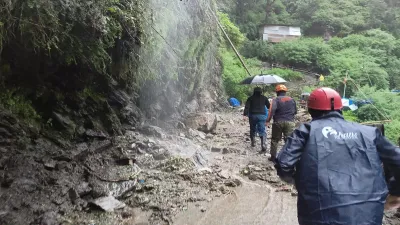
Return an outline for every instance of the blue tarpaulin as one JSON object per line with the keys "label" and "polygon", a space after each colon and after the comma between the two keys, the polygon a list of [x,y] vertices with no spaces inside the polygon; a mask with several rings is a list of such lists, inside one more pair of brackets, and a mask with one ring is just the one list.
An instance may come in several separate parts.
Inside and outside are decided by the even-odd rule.
{"label": "blue tarpaulin", "polygon": [[358,109],[358,106],[354,104],[354,101],[352,99],[342,98],[342,101],[343,107],[347,107],[353,111]]}
{"label": "blue tarpaulin", "polygon": [[367,104],[373,104],[373,101],[370,99],[366,100],[360,100],[356,101],[356,105],[359,107],[360,107]]}
{"label": "blue tarpaulin", "polygon": [[240,106],[240,102],[235,98],[231,97],[229,100],[230,105],[234,107],[236,107]]}

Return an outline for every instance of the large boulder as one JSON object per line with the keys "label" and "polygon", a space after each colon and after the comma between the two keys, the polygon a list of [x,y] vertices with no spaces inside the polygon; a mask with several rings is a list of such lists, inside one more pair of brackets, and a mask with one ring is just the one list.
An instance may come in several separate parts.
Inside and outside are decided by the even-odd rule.
{"label": "large boulder", "polygon": [[218,121],[217,115],[216,114],[208,113],[195,113],[197,114],[192,114],[187,117],[185,121],[185,123],[186,127],[201,131],[205,133],[215,133],[217,127]]}

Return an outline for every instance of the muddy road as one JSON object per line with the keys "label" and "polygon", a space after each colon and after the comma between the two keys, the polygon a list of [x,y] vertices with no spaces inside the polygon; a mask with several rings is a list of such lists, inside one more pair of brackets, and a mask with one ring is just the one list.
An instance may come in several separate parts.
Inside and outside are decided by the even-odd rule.
{"label": "muddy road", "polygon": [[296,214],[295,199],[287,193],[275,192],[275,190],[267,185],[265,185],[254,183],[245,183],[240,187],[235,189],[233,194],[220,198],[208,204],[204,204],[200,210],[197,206],[192,206],[185,212],[178,215],[174,222],[177,225],[186,225],[190,224],[195,225],[202,225],[206,224],[213,225],[220,225],[224,224],[237,225],[251,224],[258,225],[271,225],[282,224],[293,225],[298,224]]}
{"label": "muddy road", "polygon": [[[211,132],[202,132],[178,122],[175,127],[170,128],[147,125],[126,131],[123,135],[103,140],[96,140],[89,143],[78,143],[68,155],[56,155],[49,159],[37,154],[41,148],[54,151],[55,147],[44,141],[37,145],[33,155],[21,154],[11,160],[3,157],[0,162],[7,171],[0,172],[0,177],[3,181],[0,191],[0,224],[14,225],[33,224],[134,225],[241,225],[252,224],[275,225],[297,225],[296,198],[297,192],[278,178],[272,163],[267,160],[269,155],[259,154],[261,140],[257,139],[257,147],[251,148],[248,133],[248,122],[243,120],[240,111],[232,110],[217,113],[212,115],[204,114],[204,119],[211,127],[218,121],[217,127]],[[384,225],[399,225],[399,214],[395,212],[387,212]],[[308,121],[307,116],[300,111],[298,121]],[[23,193],[28,193],[25,198],[19,198]],[[75,156],[71,157],[71,152],[76,152]]]}
{"label": "muddy road", "polygon": [[[212,146],[220,146],[237,149],[237,153],[228,154],[221,157],[216,153],[214,158],[219,159],[213,164],[218,164],[225,173],[226,177],[237,179],[241,182],[241,185],[230,190],[229,194],[217,198],[213,201],[195,204],[190,204],[186,211],[179,212],[173,220],[173,224],[178,225],[201,225],[205,224],[214,225],[236,225],[252,224],[275,225],[279,224],[292,225],[298,224],[297,219],[296,198],[294,190],[280,182],[276,175],[272,164],[267,160],[269,155],[259,154],[260,146],[260,142],[258,138],[257,142],[257,146],[253,148],[250,146],[247,121],[240,120],[243,119],[237,111],[219,115],[221,122],[218,128],[217,134],[212,141]],[[268,147],[271,145],[268,140]]]}

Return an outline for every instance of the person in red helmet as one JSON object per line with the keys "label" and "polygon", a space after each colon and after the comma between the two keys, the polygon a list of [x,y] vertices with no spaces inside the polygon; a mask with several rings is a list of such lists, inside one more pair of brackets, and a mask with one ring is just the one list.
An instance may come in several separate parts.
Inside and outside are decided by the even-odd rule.
{"label": "person in red helmet", "polygon": [[[342,115],[342,103],[340,95],[334,90],[330,88],[318,88],[311,93],[308,102],[308,110],[312,117],[312,121],[302,125],[293,132],[278,155],[275,165],[278,175],[285,181],[292,184],[293,180],[298,193],[298,221],[300,225],[368,225],[382,225],[385,201],[389,193],[396,196],[400,194],[398,181],[400,181],[400,149],[386,139],[378,128],[346,121]],[[392,176],[391,182],[386,183],[382,163],[390,172]]]}

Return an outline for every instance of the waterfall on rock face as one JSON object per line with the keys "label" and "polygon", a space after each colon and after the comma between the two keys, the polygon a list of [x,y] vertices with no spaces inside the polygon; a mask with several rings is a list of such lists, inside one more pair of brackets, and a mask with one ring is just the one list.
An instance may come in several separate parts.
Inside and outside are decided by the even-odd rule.
{"label": "waterfall on rock face", "polygon": [[149,119],[165,120],[177,118],[184,113],[200,110],[210,110],[218,94],[220,67],[218,60],[218,53],[219,33],[217,24],[212,14],[215,10],[215,6],[209,0],[177,1],[149,0],[148,5],[149,9],[145,21],[144,43],[139,54],[139,74],[144,80],[141,86],[140,97],[140,107]]}

